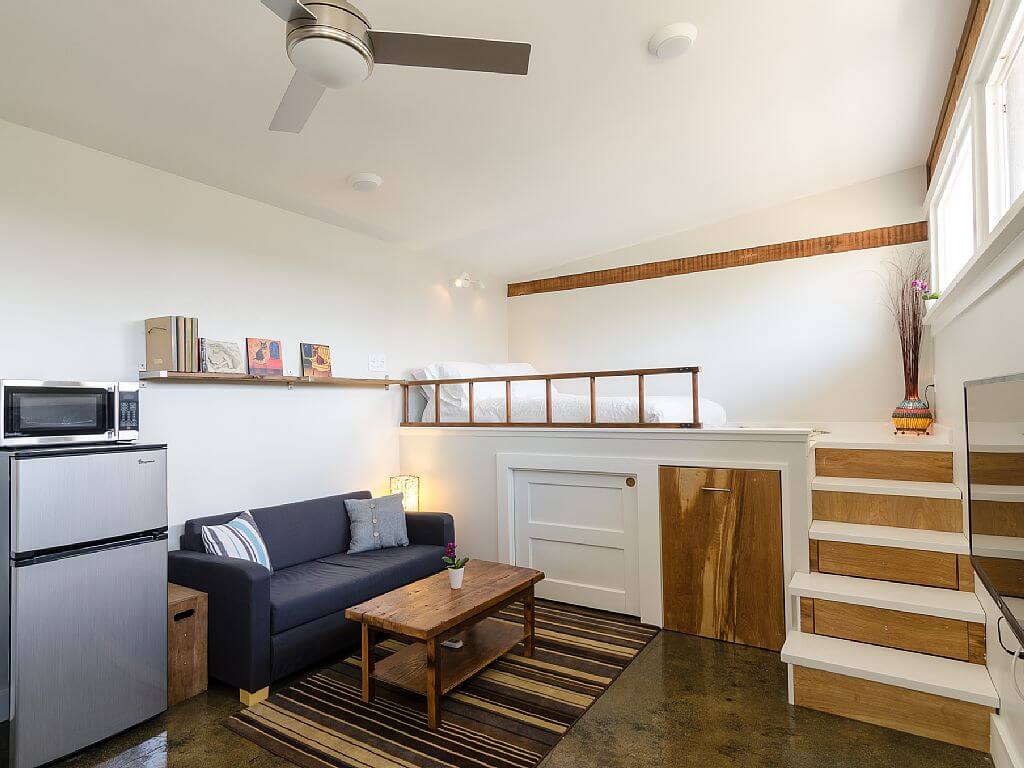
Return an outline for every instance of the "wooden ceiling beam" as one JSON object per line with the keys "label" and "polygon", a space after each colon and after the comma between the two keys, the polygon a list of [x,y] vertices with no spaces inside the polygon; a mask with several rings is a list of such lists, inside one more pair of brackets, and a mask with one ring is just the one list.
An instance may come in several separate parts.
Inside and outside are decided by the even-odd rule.
{"label": "wooden ceiling beam", "polygon": [[820,255],[923,242],[928,239],[927,221],[919,222],[729,251],[540,279],[508,284],[507,297],[515,297],[548,292],[561,291],[646,280]]}
{"label": "wooden ceiling beam", "polygon": [[972,0],[967,16],[950,75],[926,163],[927,177],[929,185],[933,177],[938,159],[947,136],[957,104],[965,82],[990,5],[990,0]]}

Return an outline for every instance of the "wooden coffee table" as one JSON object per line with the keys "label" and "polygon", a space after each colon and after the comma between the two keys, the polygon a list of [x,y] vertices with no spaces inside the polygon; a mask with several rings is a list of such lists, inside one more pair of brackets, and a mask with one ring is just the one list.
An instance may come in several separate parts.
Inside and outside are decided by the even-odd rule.
{"label": "wooden coffee table", "polygon": [[[426,696],[429,728],[437,730],[441,717],[441,697],[520,643],[524,644],[524,654],[532,657],[534,650],[534,585],[545,577],[541,571],[485,561],[474,560],[467,564],[463,589],[451,590],[447,573],[443,572],[408,585],[346,610],[346,618],[362,624],[362,692],[364,702],[373,701],[376,679]],[[399,636],[416,641],[376,663],[373,655],[377,636],[382,633]],[[509,605],[521,601],[524,606],[523,627],[489,617]],[[460,634],[465,646],[457,650],[442,647],[441,643]]]}

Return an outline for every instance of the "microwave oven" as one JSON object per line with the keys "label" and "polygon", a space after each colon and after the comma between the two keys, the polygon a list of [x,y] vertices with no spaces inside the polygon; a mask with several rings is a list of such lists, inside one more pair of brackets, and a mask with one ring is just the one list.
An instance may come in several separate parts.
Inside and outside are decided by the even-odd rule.
{"label": "microwave oven", "polygon": [[66,444],[135,442],[139,435],[139,383],[42,381],[38,380],[0,380],[0,447],[42,446]]}

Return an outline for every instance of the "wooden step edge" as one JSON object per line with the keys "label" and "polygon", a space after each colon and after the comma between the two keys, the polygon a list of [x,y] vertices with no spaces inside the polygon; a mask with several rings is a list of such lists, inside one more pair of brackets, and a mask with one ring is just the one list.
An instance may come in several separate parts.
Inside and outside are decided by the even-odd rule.
{"label": "wooden step edge", "polygon": [[839,523],[815,520],[810,525],[808,533],[810,539],[902,548],[959,554],[970,555],[970,544],[964,533],[934,531],[848,523]]}
{"label": "wooden step edge", "polygon": [[983,753],[989,753],[992,741],[993,708],[981,705],[807,667],[793,666],[792,671],[793,702],[798,706],[971,749]]}
{"label": "wooden step edge", "polygon": [[999,696],[984,665],[823,636],[790,631],[781,653],[782,661],[789,664],[871,681],[998,709]]}
{"label": "wooden step edge", "polygon": [[978,597],[972,592],[968,592],[846,576],[820,573],[795,573],[789,585],[790,595],[909,613],[932,616],[974,623],[985,623],[986,616]]}
{"label": "wooden step edge", "polygon": [[960,500],[964,497],[961,489],[953,483],[923,482],[866,478],[848,478],[817,476],[811,480],[811,489],[816,491],[927,498]]}
{"label": "wooden step edge", "polygon": [[949,451],[900,451],[860,448],[850,449],[816,446],[814,450],[815,475],[823,477],[860,478],[924,482],[953,483],[953,454]]}

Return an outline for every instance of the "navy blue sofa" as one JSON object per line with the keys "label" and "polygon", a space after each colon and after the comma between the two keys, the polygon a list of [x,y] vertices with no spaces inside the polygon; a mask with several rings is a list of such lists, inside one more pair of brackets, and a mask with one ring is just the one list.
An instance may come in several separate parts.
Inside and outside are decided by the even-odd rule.
{"label": "navy blue sofa", "polygon": [[344,503],[345,498],[370,499],[371,494],[365,491],[251,510],[268,549],[274,575],[258,564],[205,554],[200,527],[228,523],[235,513],[187,521],[180,543],[181,550],[169,552],[168,577],[171,582],[206,592],[209,597],[208,659],[210,676],[239,689],[242,700],[248,703],[261,699],[270,683],[328,657],[338,655],[356,644],[360,626],[343,618],[346,608],[443,570],[442,556],[445,544],[455,540],[453,518],[444,513],[407,513],[409,546],[350,555],[346,554],[350,539],[349,520]]}

